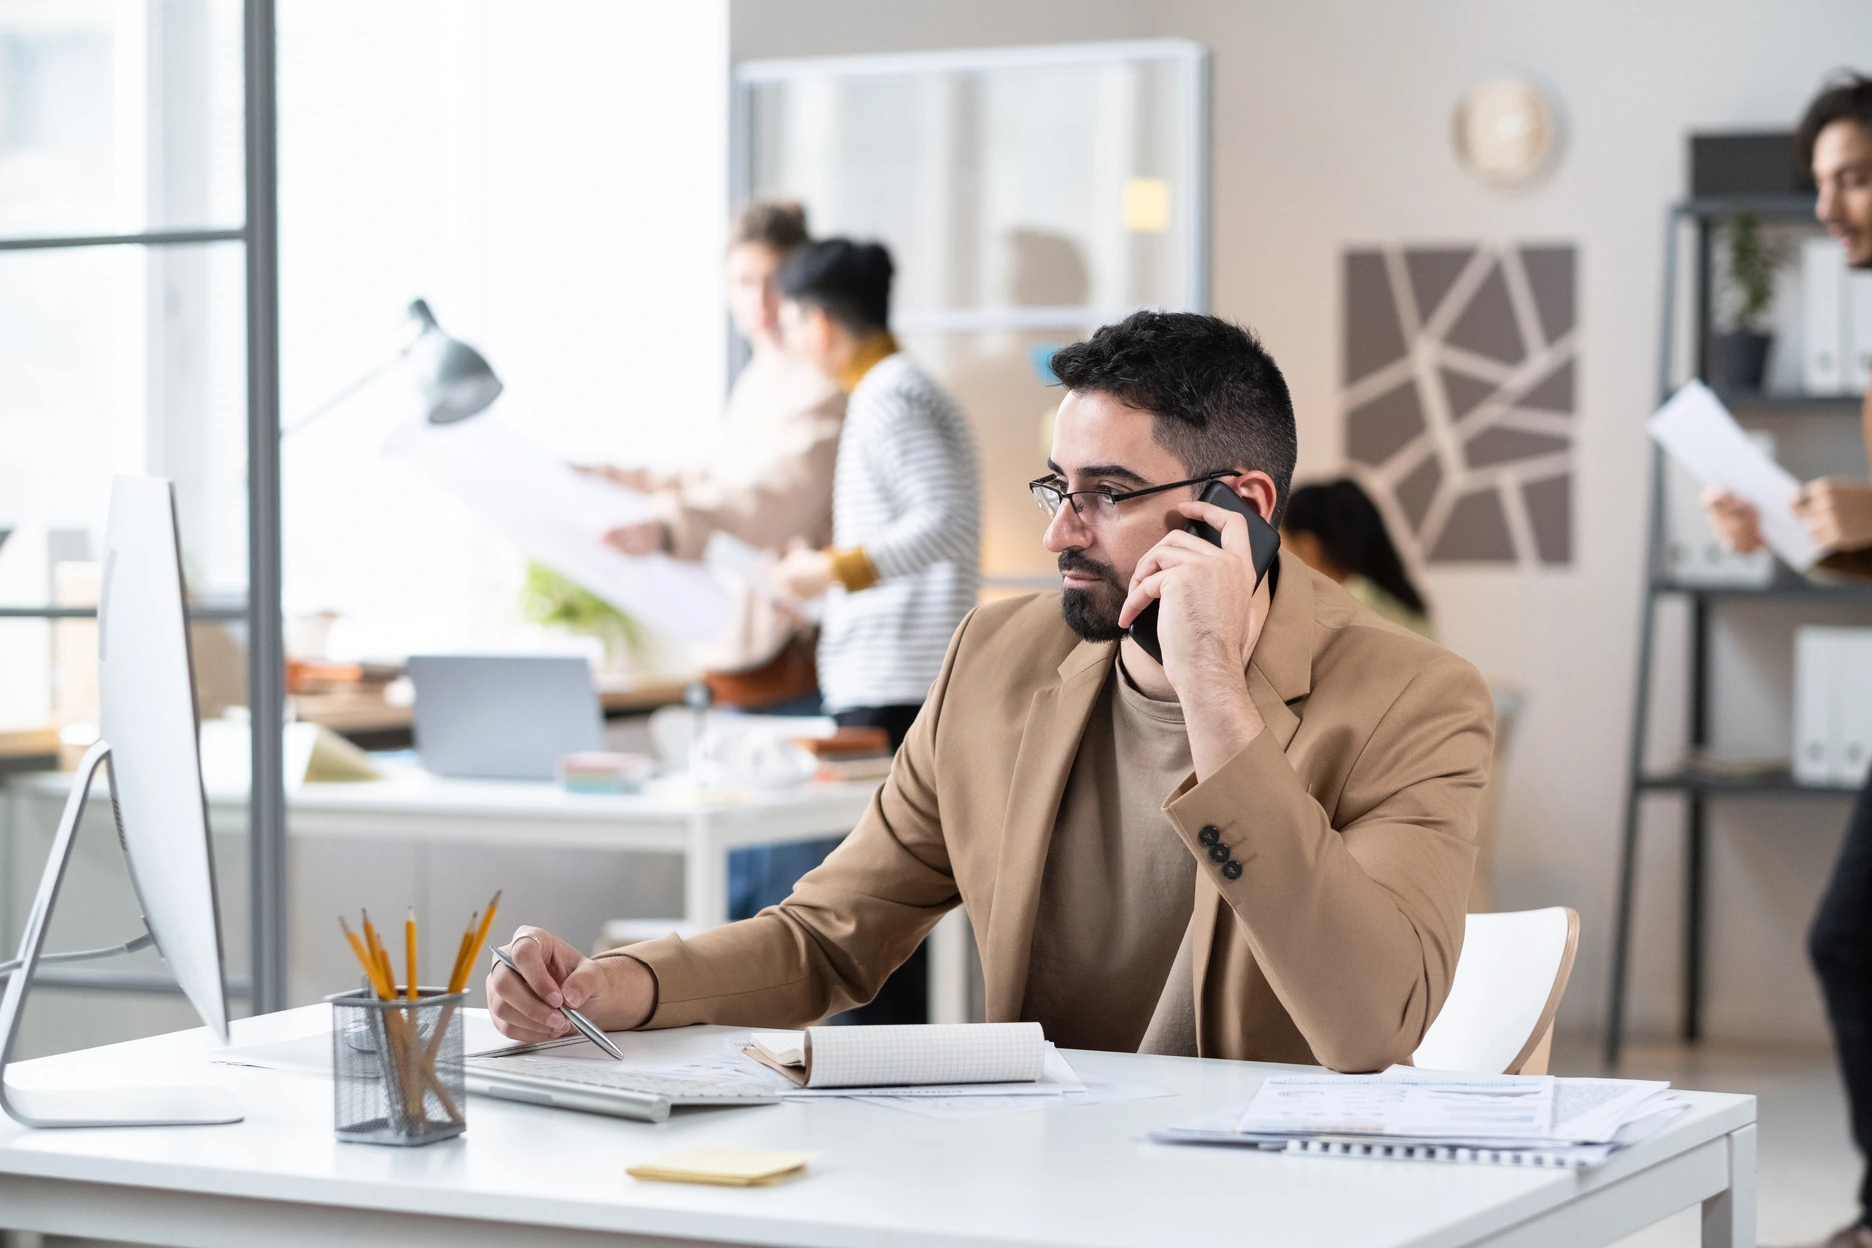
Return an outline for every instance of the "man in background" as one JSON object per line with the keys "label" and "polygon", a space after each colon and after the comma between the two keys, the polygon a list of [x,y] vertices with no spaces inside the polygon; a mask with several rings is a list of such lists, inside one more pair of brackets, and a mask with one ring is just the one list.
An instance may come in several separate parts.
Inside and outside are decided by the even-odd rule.
{"label": "man in background", "polygon": [[[809,241],[805,211],[794,201],[767,200],[750,203],[735,220],[725,261],[728,311],[752,353],[733,384],[719,438],[699,466],[674,474],[614,468],[600,470],[611,480],[653,495],[661,518],[613,531],[606,540],[632,556],[665,551],[679,559],[698,560],[717,531],[776,553],[795,540],[821,547],[831,541],[833,480],[846,397],[822,371],[784,349],[780,334],[778,271],[786,258]],[[744,588],[736,591],[733,623],[726,637],[700,656],[714,702],[756,712],[817,714],[820,709],[812,627],[768,598]],[[837,839],[735,849],[729,861],[729,916],[743,919],[787,896],[795,880],[823,860]]]}
{"label": "man in background", "polygon": [[[1809,953],[1822,985],[1847,1091],[1854,1140],[1868,1163],[1859,1191],[1859,1219],[1830,1237],[1818,1248],[1872,1248],[1872,785],[1870,781],[1855,802],[1842,848],[1810,932]],[[1851,268],[1872,269],[1872,79],[1852,73],[1827,88],[1812,102],[1796,134],[1801,160],[1812,168],[1818,191],[1815,216],[1841,245]],[[1872,484],[1827,477],[1805,485],[1794,508],[1826,555],[1818,566],[1846,576],[1872,580]],[[1736,550],[1753,551],[1763,546],[1756,510],[1739,497],[1715,490],[1705,497],[1713,526]],[[1872,458],[1872,394],[1868,396],[1861,416],[1868,454]]]}

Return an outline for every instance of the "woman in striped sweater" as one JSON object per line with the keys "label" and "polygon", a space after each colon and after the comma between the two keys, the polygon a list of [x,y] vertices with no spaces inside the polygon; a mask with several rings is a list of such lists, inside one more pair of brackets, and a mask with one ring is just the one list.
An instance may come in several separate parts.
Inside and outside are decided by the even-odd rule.
{"label": "woman in striped sweater", "polygon": [[979,583],[980,506],[977,459],[971,434],[960,408],[898,348],[886,327],[892,266],[888,252],[879,244],[834,239],[799,247],[780,271],[781,319],[788,346],[834,379],[849,395],[833,490],[833,545],[824,550],[795,549],[775,572],[786,589],[801,600],[826,595],[818,656],[819,678],[826,707],[842,726],[881,726],[897,747],[939,672],[950,637],[976,599]]}

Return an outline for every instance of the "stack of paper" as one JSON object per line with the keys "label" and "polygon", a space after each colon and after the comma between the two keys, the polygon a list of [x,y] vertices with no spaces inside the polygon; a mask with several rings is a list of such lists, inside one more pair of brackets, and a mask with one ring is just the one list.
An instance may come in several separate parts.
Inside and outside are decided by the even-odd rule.
{"label": "stack of paper", "polygon": [[1251,1103],[1153,1134],[1159,1142],[1233,1144],[1279,1151],[1378,1158],[1573,1167],[1598,1165],[1615,1151],[1649,1136],[1686,1107],[1662,1082],[1532,1076],[1468,1076],[1395,1067],[1377,1076],[1297,1075],[1268,1077]]}

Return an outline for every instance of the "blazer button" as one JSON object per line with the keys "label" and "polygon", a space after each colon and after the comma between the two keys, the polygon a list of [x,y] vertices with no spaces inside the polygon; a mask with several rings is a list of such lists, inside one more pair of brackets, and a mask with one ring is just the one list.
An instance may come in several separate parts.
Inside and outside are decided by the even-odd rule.
{"label": "blazer button", "polygon": [[1214,825],[1206,825],[1199,830],[1198,839],[1201,844],[1208,846],[1215,846],[1220,840],[1220,829]]}
{"label": "blazer button", "polygon": [[1221,869],[1223,875],[1229,880],[1233,881],[1240,877],[1243,869],[1239,862],[1231,860],[1225,863]]}
{"label": "blazer button", "polygon": [[1219,864],[1226,863],[1230,860],[1230,852],[1227,847],[1218,844],[1210,846],[1209,855],[1211,861]]}

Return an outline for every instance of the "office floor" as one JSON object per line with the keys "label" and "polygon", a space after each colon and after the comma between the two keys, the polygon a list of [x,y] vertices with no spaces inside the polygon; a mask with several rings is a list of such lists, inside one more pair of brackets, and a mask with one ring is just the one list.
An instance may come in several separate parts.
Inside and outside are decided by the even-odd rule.
{"label": "office floor", "polygon": [[[1860,1164],[1848,1136],[1845,1104],[1830,1049],[1819,1046],[1770,1045],[1715,1041],[1694,1048],[1671,1043],[1632,1044],[1621,1074],[1637,1078],[1665,1078],[1684,1088],[1754,1093],[1759,1099],[1758,1223],[1760,1243],[1771,1248],[1812,1243],[1851,1217]],[[1697,1210],[1690,1210],[1622,1241],[1615,1248],[1692,1248],[1699,1243]],[[1556,1075],[1602,1074],[1595,1033],[1559,1036],[1552,1065]],[[3,1248],[111,1248],[97,1241],[7,1233]]]}
{"label": "office floor", "polygon": [[[1676,1086],[1714,1091],[1753,1093],[1758,1097],[1758,1237],[1767,1248],[1814,1243],[1852,1217],[1860,1167],[1848,1133],[1846,1105],[1830,1047],[1711,1041],[1698,1046],[1655,1042],[1629,1045],[1621,1076],[1668,1079]],[[1692,1248],[1699,1243],[1697,1210],[1690,1210],[1620,1242],[1615,1248]],[[1552,1069],[1557,1076],[1603,1074],[1596,1033],[1557,1036]]]}

